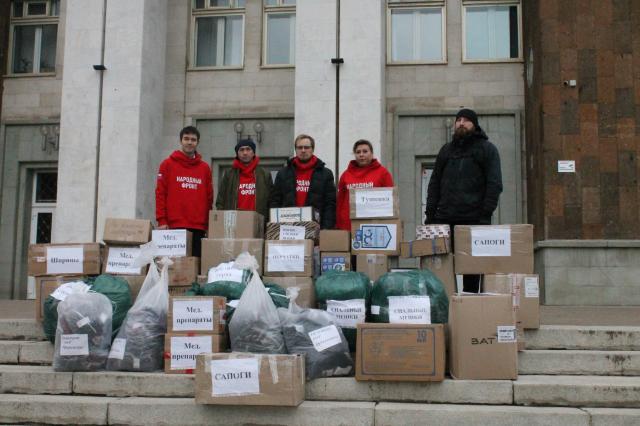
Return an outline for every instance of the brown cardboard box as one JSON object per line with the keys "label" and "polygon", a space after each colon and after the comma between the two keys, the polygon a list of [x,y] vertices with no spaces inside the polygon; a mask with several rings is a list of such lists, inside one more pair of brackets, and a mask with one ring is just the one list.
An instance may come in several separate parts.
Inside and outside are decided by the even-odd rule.
{"label": "brown cardboard box", "polygon": [[356,258],[356,268],[357,272],[361,272],[368,276],[371,281],[374,282],[381,276],[388,272],[389,268],[389,256],[382,254],[358,254]]}
{"label": "brown cardboard box", "polygon": [[196,280],[198,284],[202,285],[207,284],[207,275],[198,275]]}
{"label": "brown cardboard box", "polygon": [[281,223],[300,222],[313,221],[320,222],[319,212],[311,207],[282,207],[280,208],[270,208],[270,213],[269,222]]}
{"label": "brown cardboard box", "polygon": [[403,226],[402,221],[397,219],[389,220],[373,220],[352,220],[351,239],[351,250],[353,254],[376,254],[399,255],[403,232]]}
{"label": "brown cardboard box", "polygon": [[256,258],[259,266],[259,273],[262,274],[263,251],[264,239],[202,239],[201,275],[208,275],[209,268],[217,266],[221,263],[232,261],[243,252],[248,252]]}
{"label": "brown cardboard box", "polygon": [[396,324],[362,323],[357,325],[356,370],[355,376],[357,380],[404,381],[428,381],[439,382],[444,380],[445,364],[445,347],[444,326],[440,324],[419,325],[415,324]]}
{"label": "brown cardboard box", "polygon": [[152,239],[158,248],[156,252],[156,256],[183,257],[192,255],[192,233],[184,229],[172,229],[168,230],[152,230]]}
{"label": "brown cardboard box", "polygon": [[314,269],[313,260],[313,254],[314,244],[313,240],[265,240],[265,249],[264,270],[266,275],[275,276],[304,276],[309,277],[313,276]]}
{"label": "brown cardboard box", "polygon": [[376,218],[391,219],[400,217],[398,193],[397,187],[377,187],[375,188],[354,188],[349,190],[349,210],[351,219],[372,219]]}
{"label": "brown cardboard box", "polygon": [[443,284],[449,299],[456,291],[456,283],[454,271],[454,255],[450,253],[448,254],[420,257],[420,269],[427,269],[433,273]]}
{"label": "brown cardboard box", "polygon": [[400,256],[403,258],[411,258],[449,253],[451,250],[450,242],[449,238],[443,237],[438,237],[433,239],[426,239],[410,241],[401,243],[401,251]]}
{"label": "brown cardboard box", "polygon": [[524,224],[508,225],[472,226],[461,225],[454,228],[455,247],[455,274],[517,273],[532,274],[534,269],[533,238],[533,225]]}
{"label": "brown cardboard box", "polygon": [[36,308],[35,316],[37,321],[42,321],[44,314],[44,304],[47,297],[63,284],[65,283],[77,281],[83,281],[87,278],[84,276],[40,276],[35,278],[36,296],[35,304]]}
{"label": "brown cardboard box", "polygon": [[150,220],[142,219],[129,219],[107,218],[105,222],[103,237],[104,242],[111,245],[139,245],[144,244],[150,241],[151,235],[152,225]]}
{"label": "brown cardboard box", "polygon": [[200,257],[178,257],[172,258],[173,264],[169,266],[168,270],[169,286],[191,286],[193,282],[197,281],[198,272],[200,271]]}
{"label": "brown cardboard box", "polygon": [[183,333],[167,333],[165,336],[164,359],[165,373],[170,374],[193,374],[196,366],[196,356],[205,353],[217,353],[226,351],[228,347],[225,334],[205,334]]}
{"label": "brown cardboard box", "polygon": [[450,225],[445,224],[431,224],[427,225],[420,225],[416,226],[416,240],[443,238],[451,239]]}
{"label": "brown cardboard box", "polygon": [[351,253],[347,251],[348,252],[321,252],[320,254],[321,274],[325,273],[332,270],[349,271],[351,270]]}
{"label": "brown cardboard box", "polygon": [[145,279],[147,275],[122,275],[118,277],[126,280],[129,285],[131,292],[132,300],[134,303],[141,289]]}
{"label": "brown cardboard box", "polygon": [[299,287],[299,293],[295,303],[304,308],[316,308],[315,291],[314,282],[312,277],[290,277],[266,276],[263,276],[263,283],[273,283],[278,285],[285,289],[292,287]]}
{"label": "brown cardboard box", "polygon": [[350,251],[350,232],[345,230],[321,230],[319,238],[319,248],[321,252],[345,252]]}
{"label": "brown cardboard box", "polygon": [[232,405],[289,406],[297,406],[303,402],[305,397],[305,364],[303,355],[269,355],[242,353],[201,354],[197,357],[195,377],[196,386],[195,401],[199,404]]}
{"label": "brown cardboard box", "polygon": [[136,267],[132,266],[135,259],[139,256],[140,250],[139,246],[108,246],[105,251],[105,255],[102,267],[102,273],[107,273],[113,275],[145,275],[149,266],[141,267]]}
{"label": "brown cardboard box", "polygon": [[294,240],[309,239],[317,241],[320,230],[320,226],[317,222],[311,221],[299,222],[283,223],[269,222],[267,225],[265,239],[270,240]]}
{"label": "brown cardboard box", "polygon": [[457,294],[452,296],[449,308],[450,368],[451,376],[456,379],[516,379],[518,371],[517,364],[517,338],[515,312],[513,311],[511,295],[491,295],[490,294]]}
{"label": "brown cardboard box", "polygon": [[102,244],[98,243],[67,243],[63,244],[30,244],[28,250],[28,276],[61,275],[98,275],[101,273],[102,255]]}
{"label": "brown cardboard box", "polygon": [[486,274],[483,278],[483,291],[488,293],[492,292],[506,294],[512,293],[513,301],[517,308],[516,313],[518,324],[524,329],[536,329],[540,326],[539,303],[539,277],[535,274]]}
{"label": "brown cardboard box", "polygon": [[169,296],[185,296],[187,291],[188,291],[192,288],[191,287],[183,286],[169,286],[168,288]]}
{"label": "brown cardboard box", "polygon": [[218,210],[211,210],[209,213],[209,238],[231,238],[235,239],[248,238],[264,238],[264,217],[260,214],[254,211]]}
{"label": "brown cardboard box", "polygon": [[167,315],[167,332],[181,333],[186,332],[198,334],[220,334],[225,332],[226,328],[226,298],[217,296],[172,296],[169,301],[169,305]]}

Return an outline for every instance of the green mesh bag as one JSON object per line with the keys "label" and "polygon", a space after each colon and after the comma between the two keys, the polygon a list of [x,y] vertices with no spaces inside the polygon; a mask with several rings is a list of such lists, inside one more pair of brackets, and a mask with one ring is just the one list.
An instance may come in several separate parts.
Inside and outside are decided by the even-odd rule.
{"label": "green mesh bag", "polygon": [[393,272],[387,273],[381,276],[375,283],[372,290],[371,299],[372,313],[371,318],[373,322],[384,323],[389,323],[389,309],[388,296],[429,296],[431,308],[431,323],[447,323],[448,319],[448,299],[443,284],[434,274],[427,270],[411,270],[413,271]]}

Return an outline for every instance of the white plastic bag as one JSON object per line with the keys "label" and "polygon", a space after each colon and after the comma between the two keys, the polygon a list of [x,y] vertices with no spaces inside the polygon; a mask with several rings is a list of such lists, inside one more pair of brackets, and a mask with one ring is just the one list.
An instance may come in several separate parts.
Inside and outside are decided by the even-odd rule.
{"label": "white plastic bag", "polygon": [[264,286],[257,271],[258,265],[255,257],[246,252],[239,255],[235,262],[235,267],[239,269],[247,269],[252,272],[252,276],[239,301],[229,325],[229,331],[232,351],[237,352],[268,353],[274,354],[287,352],[286,350],[277,311],[275,306]]}
{"label": "white plastic bag", "polygon": [[169,297],[168,290],[168,268],[173,262],[167,257],[163,257],[159,262],[162,268],[160,274],[153,258],[153,246],[145,247],[139,259],[141,263],[150,259],[149,270],[135,303],[128,313],[112,346],[107,363],[107,370],[126,371],[153,371],[161,369],[163,365],[164,335],[166,331],[166,321]]}

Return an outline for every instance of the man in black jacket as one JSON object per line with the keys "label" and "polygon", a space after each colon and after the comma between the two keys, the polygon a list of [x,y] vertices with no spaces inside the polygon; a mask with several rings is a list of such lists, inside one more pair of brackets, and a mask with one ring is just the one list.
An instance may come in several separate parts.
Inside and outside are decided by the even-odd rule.
{"label": "man in black jacket", "polygon": [[336,191],[334,176],[331,170],[325,167],[325,163],[314,155],[315,141],[310,135],[302,134],[296,137],[294,144],[296,156],[287,161],[287,165],[278,172],[272,192],[270,203],[271,208],[282,207],[296,207],[311,206],[319,212],[321,229],[333,229],[335,225]]}
{"label": "man in black jacket", "polygon": [[[477,113],[469,109],[461,109],[456,116],[452,141],[444,145],[438,154],[428,188],[426,215],[426,223],[434,223],[449,224],[452,232],[455,225],[491,225],[491,217],[498,204],[499,196],[503,189],[499,154],[497,148],[489,141],[487,136],[478,123]],[[479,281],[478,276],[467,276],[464,280],[464,291],[478,291]]]}

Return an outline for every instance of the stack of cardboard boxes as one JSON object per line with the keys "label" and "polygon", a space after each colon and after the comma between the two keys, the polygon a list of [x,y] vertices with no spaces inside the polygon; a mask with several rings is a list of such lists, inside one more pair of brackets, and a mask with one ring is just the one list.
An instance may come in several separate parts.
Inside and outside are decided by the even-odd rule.
{"label": "stack of cardboard boxes", "polygon": [[200,258],[192,256],[192,233],[184,229],[173,229],[169,230],[152,230],[152,239],[157,248],[156,256],[166,256],[170,257],[173,263],[169,266],[168,274],[170,295],[182,295],[190,288],[192,283],[196,281],[200,262]]}
{"label": "stack of cardboard boxes", "polygon": [[315,308],[315,293],[313,279],[315,273],[314,262],[315,245],[319,238],[320,227],[316,219],[318,214],[310,207],[276,208],[270,210],[270,221],[267,225],[267,239],[265,240],[264,271],[263,281],[277,284],[284,288],[298,287],[300,291],[296,302],[299,306]]}

